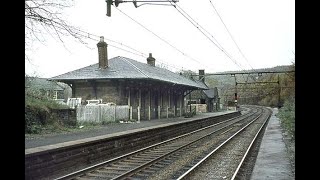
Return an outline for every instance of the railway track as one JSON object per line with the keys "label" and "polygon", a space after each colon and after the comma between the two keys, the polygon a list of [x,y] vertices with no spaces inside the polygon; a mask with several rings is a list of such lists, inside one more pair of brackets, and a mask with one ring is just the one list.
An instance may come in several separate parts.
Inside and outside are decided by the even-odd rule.
{"label": "railway track", "polygon": [[239,179],[250,179],[251,173],[253,168],[252,159],[255,160],[256,156],[252,158],[252,154],[253,149],[258,147],[257,144],[259,140],[258,136],[262,137],[264,130],[264,128],[271,114],[271,110],[264,107],[262,115],[253,121],[240,130],[235,134],[230,137],[230,140],[226,141],[220,148],[215,149],[211,152],[197,164],[191,168],[185,173],[177,179],[232,179],[230,180]]}
{"label": "railway track", "polygon": [[139,150],[98,164],[69,174],[56,179],[139,179],[181,179],[186,177],[198,167],[201,161],[211,153],[211,155],[229,141],[241,131],[257,120],[263,113],[263,109],[259,108],[252,108],[239,117],[229,119],[174,138],[165,141]]}

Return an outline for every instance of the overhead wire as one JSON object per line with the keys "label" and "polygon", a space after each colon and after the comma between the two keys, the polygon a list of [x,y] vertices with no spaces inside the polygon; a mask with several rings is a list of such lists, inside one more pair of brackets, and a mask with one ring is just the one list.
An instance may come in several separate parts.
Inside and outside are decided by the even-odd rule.
{"label": "overhead wire", "polygon": [[[224,52],[224,54],[238,66],[241,68],[241,65],[235,60],[231,57],[231,56],[221,45],[214,37],[212,34],[211,34],[198,23],[187,13],[179,6],[177,5],[173,5],[171,1],[167,1],[169,2],[178,10],[181,15],[182,15],[188,20],[205,36],[217,47],[222,51]],[[116,9],[146,30],[148,31],[173,48],[178,51],[183,55],[196,62],[202,65],[203,65],[201,62],[191,57],[174,46],[170,43],[153,32],[137,21],[132,18],[122,11],[116,7]],[[120,48],[114,45],[109,45],[111,46],[122,50],[130,53],[144,57],[146,57],[146,55],[135,49],[122,43],[109,39],[105,38],[108,40],[115,43],[119,44],[128,48],[136,52],[138,53],[136,53]],[[89,35],[99,37],[101,37],[90,33],[89,33],[79,30],[78,31],[88,34],[88,38],[90,39]],[[217,42],[215,42],[202,31],[201,31],[200,27],[201,28],[215,40]],[[186,15],[185,15],[175,7],[178,6]],[[170,66],[167,62],[166,64]],[[172,66],[170,67],[174,67],[175,68],[176,67]],[[188,17],[186,17],[187,14]],[[192,20],[192,21],[190,20],[191,18]],[[194,23],[192,22],[193,20],[194,22]]]}
{"label": "overhead wire", "polygon": [[[119,42],[116,41],[108,38],[104,38],[107,40],[111,42],[113,42],[125,47],[126,47],[138,53],[141,53],[142,55],[146,55],[140,51],[137,50],[123,43]],[[86,35],[82,35],[82,36],[93,40],[97,40],[98,42],[98,39],[94,39],[90,38],[90,35],[95,37],[99,38],[100,36],[87,32],[80,30],[77,31],[84,33]]]}
{"label": "overhead wire", "polygon": [[238,45],[234,39],[234,38],[230,32],[226,25],[222,19],[222,18],[215,7],[211,1],[212,0],[208,0],[210,1],[210,3],[214,9],[218,16],[220,20],[226,29],[231,38],[235,44],[240,53],[243,57],[248,63],[251,68],[252,70],[253,68],[243,53]]}
{"label": "overhead wire", "polygon": [[[212,6],[214,10],[218,16],[220,20],[224,26],[230,36],[232,40],[236,46],[238,50],[242,56],[247,62],[248,64],[251,68],[251,70],[255,71],[253,67],[251,65],[246,57],[243,53],[242,51],[236,42],[234,38],[224,22],[222,18],[217,10],[213,4],[211,0],[209,0],[209,1]],[[251,75],[252,79],[254,79],[254,80],[256,79],[252,76],[254,75]]]}
{"label": "overhead wire", "polygon": [[[129,46],[119,42],[105,38],[106,39],[112,42],[119,44],[128,48],[135,51],[136,52],[133,52],[129,50],[127,50],[123,48],[121,48],[115,45],[108,43],[108,45],[117,49],[133,54],[146,58],[149,57],[146,54]],[[161,62],[163,63],[161,64],[165,64],[165,65],[175,69],[180,70],[184,68],[182,67],[183,68],[179,68],[173,65],[168,64],[170,63],[165,62],[162,60],[158,58],[156,59]],[[99,41],[100,40],[89,36],[85,37],[87,38],[95,41]],[[83,31],[81,32],[86,33],[92,36],[96,37],[100,37],[100,36],[89,33]]]}
{"label": "overhead wire", "polygon": [[[235,64],[241,69],[243,69],[239,63],[234,59],[232,57],[221,45],[214,37],[212,34],[211,34],[206,30],[197,22],[184,10],[178,5],[177,4],[173,4],[171,1],[167,0],[167,1],[171,3],[174,8],[184,17],[194,26],[206,37],[219,49]],[[217,43],[212,40],[208,35],[203,32],[200,28],[201,28],[208,33],[212,37],[217,41]],[[184,14],[181,12],[182,11],[186,14]],[[179,10],[180,8],[181,10],[181,11]]]}
{"label": "overhead wire", "polygon": [[[238,66],[241,70],[246,71],[242,66],[240,63],[239,63],[234,59],[232,57],[222,46],[214,37],[214,36],[205,29],[198,23],[185,11],[178,5],[177,4],[173,5],[170,1],[167,2],[170,2],[172,6],[174,6],[177,11],[182,15],[193,25],[205,36],[218,48],[231,60]],[[232,39],[236,45],[238,49],[242,55],[246,60],[252,69],[254,71],[255,71],[249,63],[248,61],[242,52],[239,47],[236,43],[233,37],[220,16],[217,11],[216,11],[221,21],[224,25]],[[206,35],[203,31],[209,34],[216,42],[215,42]],[[255,78],[251,74],[253,80],[255,80]],[[242,75],[244,79],[245,79],[244,75]],[[201,28],[200,30],[201,27],[203,30],[202,32]],[[179,10],[180,8],[181,10],[181,11]],[[181,12],[182,10],[183,12],[183,13]],[[184,13],[186,14],[183,14]]]}
{"label": "overhead wire", "polygon": [[[246,71],[245,69],[241,67],[241,63],[240,65],[235,59],[234,60],[231,56],[213,36],[213,35],[206,30],[198,23],[185,11],[178,5],[177,4],[173,5],[173,3],[169,1],[167,2],[170,2],[173,7],[183,16],[194,26],[206,37],[219,49],[235,64],[241,69],[241,70]],[[210,0],[210,2],[216,11],[221,21],[224,25],[227,30],[233,41],[236,45],[239,51],[249,64],[252,69],[253,69],[252,67],[244,55],[235,41],[233,37],[223,21],[221,17],[211,2]],[[210,34],[212,38],[216,41],[216,43],[203,32],[200,28],[202,28],[206,33]],[[244,75],[242,73],[243,79],[245,79]],[[252,75],[252,80],[253,78],[255,82],[255,79]],[[184,15],[181,11],[185,13]],[[182,9],[180,11],[179,9]],[[219,47],[218,45],[219,43]]]}
{"label": "overhead wire", "polygon": [[[136,20],[131,17],[119,9],[120,8],[115,7],[117,10],[130,19],[146,30],[164,42],[173,48],[178,51],[183,55],[188,58],[202,65],[202,66],[206,66],[203,64],[199,61],[188,55],[170,43],[169,42],[158,35],[143,25]],[[171,2],[170,0],[169,2]]]}

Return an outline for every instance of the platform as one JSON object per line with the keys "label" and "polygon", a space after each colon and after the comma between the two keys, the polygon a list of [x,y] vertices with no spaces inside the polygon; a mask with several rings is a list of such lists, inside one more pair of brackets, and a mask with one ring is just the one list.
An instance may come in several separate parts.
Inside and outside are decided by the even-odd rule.
{"label": "platform", "polygon": [[40,136],[32,139],[28,138],[25,138],[25,150],[32,148],[40,147],[62,143],[72,141],[83,140],[89,138],[107,135],[115,134],[120,132],[124,132],[133,130],[137,130],[149,127],[154,127],[162,125],[175,123],[179,123],[187,121],[191,121],[208,117],[213,117],[235,112],[230,110],[231,111],[226,111],[207,113],[199,113],[194,116],[190,118],[181,117],[173,118],[160,119],[144,120],[139,123],[112,123],[98,128],[90,129],[78,132],[74,132],[51,135]]}
{"label": "platform", "polygon": [[291,170],[290,162],[287,153],[286,149],[285,144],[282,138],[281,128],[279,120],[275,115],[278,111],[278,109],[274,108],[273,113],[267,125],[261,144],[260,148],[253,171],[251,176],[251,180],[291,180],[295,178]]}

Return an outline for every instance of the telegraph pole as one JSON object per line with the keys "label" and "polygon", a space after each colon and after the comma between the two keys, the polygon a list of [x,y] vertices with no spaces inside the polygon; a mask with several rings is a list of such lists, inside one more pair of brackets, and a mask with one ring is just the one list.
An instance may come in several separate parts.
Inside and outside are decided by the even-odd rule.
{"label": "telegraph pole", "polygon": [[235,80],[235,95],[234,93],[235,97],[234,95],[235,110],[237,110],[237,86],[236,75],[235,74],[231,74],[231,76],[233,76]]}
{"label": "telegraph pole", "polygon": [[282,107],[281,106],[280,102],[281,92],[280,80],[279,73],[278,76],[278,82],[277,80],[278,86],[278,108]]}

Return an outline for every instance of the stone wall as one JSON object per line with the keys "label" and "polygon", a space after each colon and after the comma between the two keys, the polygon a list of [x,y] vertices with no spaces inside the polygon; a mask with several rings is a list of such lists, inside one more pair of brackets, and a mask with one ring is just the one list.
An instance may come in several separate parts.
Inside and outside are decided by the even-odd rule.
{"label": "stone wall", "polygon": [[51,111],[52,117],[58,119],[58,121],[59,121],[64,124],[69,125],[76,125],[76,110],[74,109],[52,109]]}
{"label": "stone wall", "polygon": [[82,99],[82,104],[86,104],[86,100],[97,99],[102,99],[102,102],[105,103],[112,102],[119,105],[126,105],[123,103],[128,101],[121,99],[126,97],[122,95],[125,93],[121,92],[117,82],[109,81],[106,82],[96,82],[95,85],[95,89],[93,83],[89,82],[84,82],[78,83],[74,86],[76,87],[75,93],[75,97],[81,97]]}
{"label": "stone wall", "polygon": [[127,105],[132,106],[133,110],[132,115],[133,119],[137,119],[138,115],[137,109],[140,105],[140,120],[149,120],[149,108],[150,110],[150,119],[157,119],[159,114],[158,111],[158,105],[162,109],[165,108],[165,113],[161,110],[161,118],[167,118],[166,108],[169,108],[169,113],[168,117],[180,116],[180,112],[174,111],[173,108],[180,108],[183,110],[184,106],[183,97],[183,92],[177,87],[173,88],[168,86],[151,87],[151,82],[146,82],[142,85],[140,81],[130,83],[126,83],[122,81],[114,80],[107,80],[102,82],[90,81],[77,82],[74,86],[75,90],[75,97],[82,97],[82,105],[85,105],[87,100],[96,99],[102,99],[102,103],[109,103],[111,102],[117,105]]}
{"label": "stone wall", "polygon": [[213,117],[201,118],[196,118],[192,121],[172,123],[164,126],[162,125],[145,128],[142,130],[129,130],[125,133],[121,132],[113,134],[67,142],[56,144],[53,146],[49,146],[29,149],[25,150],[25,179],[53,179],[79,169],[90,166],[133,151],[178,136],[215,123],[219,120],[235,117],[240,115],[239,111],[235,112],[232,112]]}

